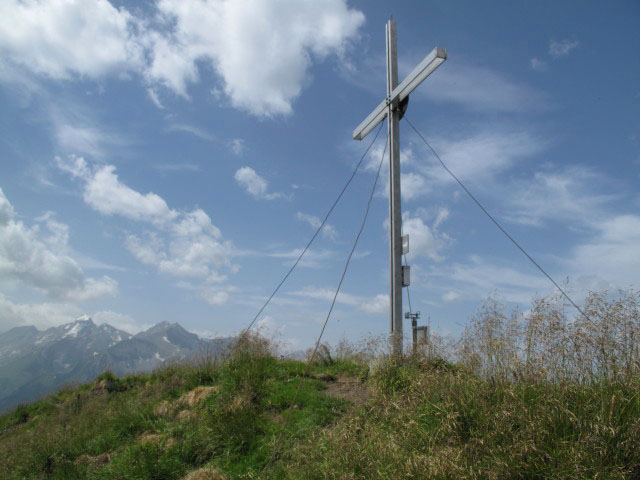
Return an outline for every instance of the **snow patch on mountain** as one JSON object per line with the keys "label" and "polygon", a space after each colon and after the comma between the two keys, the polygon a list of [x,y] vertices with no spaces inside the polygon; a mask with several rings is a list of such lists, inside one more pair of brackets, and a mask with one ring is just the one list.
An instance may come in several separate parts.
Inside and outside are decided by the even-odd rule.
{"label": "snow patch on mountain", "polygon": [[84,327],[84,325],[78,322],[76,322],[69,331],[62,336],[62,338],[71,337],[76,338],[78,334]]}

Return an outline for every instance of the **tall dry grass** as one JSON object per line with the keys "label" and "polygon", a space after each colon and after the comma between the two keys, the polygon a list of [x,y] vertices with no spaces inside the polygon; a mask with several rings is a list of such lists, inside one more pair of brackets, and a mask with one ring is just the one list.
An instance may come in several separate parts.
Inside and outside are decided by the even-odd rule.
{"label": "tall dry grass", "polygon": [[584,303],[583,310],[589,318],[573,312],[559,296],[539,298],[533,301],[531,309],[526,314],[515,308],[509,312],[505,306],[493,298],[488,299],[471,320],[456,345],[454,354],[458,362],[482,377],[497,380],[521,380],[529,382],[547,381],[555,383],[569,383],[623,382],[628,381],[640,374],[640,329],[639,292],[632,290],[620,291],[612,294],[608,292],[590,292]]}

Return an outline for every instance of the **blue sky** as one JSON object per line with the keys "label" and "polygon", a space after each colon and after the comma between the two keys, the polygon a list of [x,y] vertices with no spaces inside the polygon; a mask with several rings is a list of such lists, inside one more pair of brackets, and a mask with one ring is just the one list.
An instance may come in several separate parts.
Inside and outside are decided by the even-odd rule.
{"label": "blue sky", "polygon": [[[133,332],[160,321],[178,321],[188,329],[208,335],[231,335],[245,326],[291,264],[348,177],[370,140],[352,141],[351,132],[385,95],[384,25],[390,14],[397,20],[401,78],[436,45],[447,48],[449,59],[411,95],[407,117],[428,137],[447,164],[536,259],[581,302],[587,291],[637,287],[640,264],[640,4],[634,1],[598,2],[413,2],[261,0],[245,1],[164,0],[153,2],[7,0],[0,9],[0,331],[25,323],[45,328],[85,314]],[[526,310],[533,297],[552,293],[552,287],[460,191],[405,123],[401,123],[404,228],[411,236],[412,302],[440,333],[456,333],[489,294]],[[318,333],[358,226],[383,148],[384,132],[320,237],[258,324],[267,332],[278,335],[290,348],[306,348]],[[331,342],[388,332],[387,198],[384,178],[326,336]]]}

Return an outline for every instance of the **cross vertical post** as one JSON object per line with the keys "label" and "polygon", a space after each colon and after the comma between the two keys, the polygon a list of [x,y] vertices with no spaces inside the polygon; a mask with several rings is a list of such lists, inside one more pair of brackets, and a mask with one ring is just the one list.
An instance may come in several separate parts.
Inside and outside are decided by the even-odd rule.
{"label": "cross vertical post", "polygon": [[[400,160],[399,137],[399,122],[407,106],[409,94],[443,63],[448,58],[445,48],[435,47],[398,85],[396,22],[391,18],[386,26],[387,78],[387,96],[356,128],[353,133],[353,139],[362,140],[373,128],[387,117],[390,147],[389,189],[390,251],[390,343],[392,355],[397,358],[403,356],[402,288],[409,285],[409,266],[402,267],[403,241],[402,234]],[[406,237],[406,247],[408,250],[408,237]]]}
{"label": "cross vertical post", "polygon": [[402,224],[401,209],[400,156],[399,141],[399,122],[400,112],[398,108],[399,101],[397,97],[393,100],[392,93],[398,83],[397,52],[396,21],[390,18],[386,26],[387,77],[388,121],[390,160],[389,170],[390,174],[389,191],[390,200],[389,204],[390,214],[390,312],[391,352],[394,357],[402,357],[403,349],[402,287],[403,285],[401,228]]}

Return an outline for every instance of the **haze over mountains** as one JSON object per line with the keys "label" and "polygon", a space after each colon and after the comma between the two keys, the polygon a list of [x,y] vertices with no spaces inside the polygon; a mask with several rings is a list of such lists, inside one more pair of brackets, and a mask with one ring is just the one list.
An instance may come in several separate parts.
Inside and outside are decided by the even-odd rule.
{"label": "haze over mountains", "polygon": [[29,402],[69,382],[88,382],[107,369],[119,375],[152,370],[166,362],[186,359],[202,354],[217,354],[230,343],[231,338],[203,339],[187,331],[177,323],[162,322],[145,331],[133,335],[106,324],[97,325],[86,315],[71,323],[41,331],[33,326],[16,327],[0,335],[0,412],[22,403]]}

